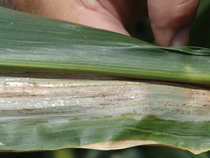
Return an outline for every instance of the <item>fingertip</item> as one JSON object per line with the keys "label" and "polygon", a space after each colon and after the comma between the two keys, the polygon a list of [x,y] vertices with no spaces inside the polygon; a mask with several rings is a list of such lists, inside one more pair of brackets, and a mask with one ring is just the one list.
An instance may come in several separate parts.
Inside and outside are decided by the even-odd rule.
{"label": "fingertip", "polygon": [[196,15],[199,4],[199,0],[175,0],[177,1],[171,0],[148,0],[148,5],[149,15],[155,39],[157,44],[163,46],[181,46],[188,45],[188,43],[190,32],[190,27],[192,24]]}
{"label": "fingertip", "polygon": [[188,28],[185,28],[178,32],[174,37],[171,43],[171,46],[184,46],[188,45],[190,33],[191,28],[190,27],[186,27]]}

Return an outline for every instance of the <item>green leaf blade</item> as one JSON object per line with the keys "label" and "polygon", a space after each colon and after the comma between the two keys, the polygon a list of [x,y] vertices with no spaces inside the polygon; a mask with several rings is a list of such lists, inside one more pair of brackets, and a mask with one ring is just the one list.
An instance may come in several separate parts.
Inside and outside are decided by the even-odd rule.
{"label": "green leaf blade", "polygon": [[[81,26],[65,22],[0,8],[0,75],[3,79],[1,83],[0,114],[0,150],[12,151],[54,150],[60,148],[88,147],[95,144],[108,142],[110,146],[115,142],[137,141],[136,145],[140,145],[144,140],[148,145],[152,143],[176,147],[196,152],[209,150],[209,125],[209,91],[197,87],[193,87],[188,84],[200,84],[206,87],[210,85],[210,62],[209,49],[193,47],[182,47],[172,48],[155,46],[133,38],[110,32]],[[74,85],[77,81],[68,76],[70,74],[106,75],[131,78],[168,81],[163,83],[146,81],[135,81],[131,83],[112,82],[108,79],[101,78],[97,81],[96,76],[90,85],[84,84],[90,82],[91,78],[82,79],[75,89]],[[57,80],[52,80],[60,77],[58,75],[68,75]],[[120,148],[119,145],[113,144],[114,148]],[[104,81],[104,82],[96,86],[96,82]],[[175,84],[170,82],[178,82],[187,84]],[[100,88],[106,91],[100,94]],[[72,99],[64,104],[68,97]],[[71,81],[73,86],[67,87]],[[46,76],[49,72],[53,76]],[[125,88],[129,84],[134,86]],[[122,78],[116,78],[112,80],[119,80]],[[99,88],[93,91],[95,87]],[[82,92],[86,92],[78,96]],[[82,103],[80,99],[84,99]]]}

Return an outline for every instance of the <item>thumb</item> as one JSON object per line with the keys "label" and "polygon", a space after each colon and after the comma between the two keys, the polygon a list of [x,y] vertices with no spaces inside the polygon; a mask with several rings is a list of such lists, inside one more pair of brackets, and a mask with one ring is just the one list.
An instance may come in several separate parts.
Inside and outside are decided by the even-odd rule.
{"label": "thumb", "polygon": [[181,46],[188,45],[189,38],[191,26],[196,15],[199,4],[199,0],[148,0],[148,8],[151,24],[155,38],[157,44],[163,46]]}

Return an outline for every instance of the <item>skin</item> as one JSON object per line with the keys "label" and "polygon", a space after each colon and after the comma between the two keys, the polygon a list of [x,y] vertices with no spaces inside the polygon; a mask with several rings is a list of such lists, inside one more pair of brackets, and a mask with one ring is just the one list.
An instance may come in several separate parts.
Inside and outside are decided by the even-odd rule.
{"label": "skin", "polygon": [[96,28],[103,29],[119,33],[130,36],[134,28],[136,22],[148,16],[149,16],[155,39],[157,44],[163,46],[184,46],[188,44],[189,37],[190,33],[190,29],[196,14],[199,4],[199,0],[7,0],[13,3],[15,1],[18,5],[19,10],[31,13],[49,17],[72,22]]}

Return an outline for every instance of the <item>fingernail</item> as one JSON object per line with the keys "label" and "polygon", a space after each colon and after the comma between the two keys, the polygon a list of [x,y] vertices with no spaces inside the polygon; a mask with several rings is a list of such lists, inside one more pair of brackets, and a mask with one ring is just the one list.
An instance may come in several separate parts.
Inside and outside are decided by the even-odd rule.
{"label": "fingernail", "polygon": [[190,27],[186,27],[188,28],[183,29],[175,35],[174,39],[172,41],[171,46],[184,46],[188,45],[190,33]]}

